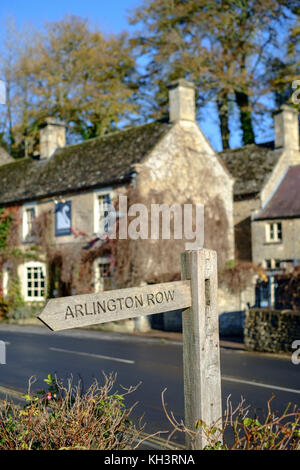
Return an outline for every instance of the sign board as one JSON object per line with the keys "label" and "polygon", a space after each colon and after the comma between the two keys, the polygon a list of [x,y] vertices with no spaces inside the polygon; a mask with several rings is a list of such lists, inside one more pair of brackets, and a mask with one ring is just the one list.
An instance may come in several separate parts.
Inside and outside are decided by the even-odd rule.
{"label": "sign board", "polygon": [[72,205],[71,201],[68,201],[64,202],[60,202],[56,204],[55,209],[55,236],[62,236],[69,235],[73,232],[71,231],[72,223]]}
{"label": "sign board", "polygon": [[51,299],[48,301],[38,317],[44,324],[54,331],[103,323],[170,311],[172,310],[185,309],[191,306],[191,294],[189,281],[176,281],[178,282],[149,285],[144,287],[107,291],[96,294],[79,295],[61,298]]}
{"label": "sign board", "polygon": [[[85,326],[175,310],[182,310],[183,338],[183,357],[185,412],[185,427],[193,432],[186,432],[186,444],[188,449],[202,450],[207,444],[206,437],[194,424],[199,420],[204,421],[207,426],[214,426],[221,427],[222,407],[218,318],[217,297],[217,253],[211,250],[199,249],[184,252],[182,258],[182,281],[158,284],[141,287],[109,291],[97,294],[78,295],[63,298],[49,299],[38,318],[52,330],[57,331],[77,327]],[[222,440],[221,433],[217,439]]]}

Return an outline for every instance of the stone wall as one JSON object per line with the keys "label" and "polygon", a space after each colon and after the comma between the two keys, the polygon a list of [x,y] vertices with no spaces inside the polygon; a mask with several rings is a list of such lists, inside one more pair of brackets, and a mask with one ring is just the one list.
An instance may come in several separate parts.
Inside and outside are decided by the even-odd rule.
{"label": "stone wall", "polygon": [[[299,236],[300,230],[300,218],[296,219],[290,219],[266,221],[252,221],[252,228],[253,252],[253,262],[258,265],[262,265],[264,260],[269,259],[287,260],[292,259],[299,259],[300,255],[300,240]],[[281,222],[282,226],[282,242],[266,242],[266,224],[272,222]]]}
{"label": "stone wall", "polygon": [[[137,169],[140,176],[137,183],[142,196],[146,199],[151,199],[153,192],[164,194],[164,202],[170,205],[176,203],[182,204],[191,203],[204,205],[204,230],[205,234],[204,247],[218,251],[218,259],[221,264],[234,258],[233,196],[233,179],[225,168],[223,164],[202,133],[196,122],[178,121],[173,127]],[[176,256],[180,257],[180,251]]]}
{"label": "stone wall", "polygon": [[251,223],[251,214],[259,208],[260,202],[258,197],[252,197],[248,199],[236,200],[234,202],[234,217],[235,239],[235,259],[241,260],[252,261],[252,246]]}
{"label": "stone wall", "polygon": [[246,313],[244,329],[244,343],[246,348],[251,351],[272,352],[276,353],[287,352],[292,352],[292,344],[296,339],[300,340],[300,312],[285,310],[281,311],[261,309],[249,309]]}

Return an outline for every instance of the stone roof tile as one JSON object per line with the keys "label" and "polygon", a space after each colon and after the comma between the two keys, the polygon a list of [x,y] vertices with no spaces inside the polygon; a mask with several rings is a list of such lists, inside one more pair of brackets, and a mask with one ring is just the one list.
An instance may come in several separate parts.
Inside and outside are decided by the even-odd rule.
{"label": "stone roof tile", "polygon": [[294,217],[300,217],[300,165],[295,165],[297,166],[290,167],[275,192],[271,198],[255,219],[256,220],[276,219]]}
{"label": "stone roof tile", "polygon": [[72,145],[58,150],[48,160],[35,160],[31,158],[24,158],[5,165],[0,166],[0,205],[33,200],[53,195],[95,187],[121,183],[129,180],[135,164],[140,163],[166,133],[170,129],[171,125],[165,122],[156,121],[149,124],[138,126],[89,140],[76,145]]}
{"label": "stone roof tile", "polygon": [[264,184],[277,162],[283,150],[274,150],[274,142],[262,144],[250,144],[239,148],[226,150],[218,153],[225,163],[229,171],[235,179],[234,190],[235,196],[241,196],[249,194],[254,194],[260,192]]}

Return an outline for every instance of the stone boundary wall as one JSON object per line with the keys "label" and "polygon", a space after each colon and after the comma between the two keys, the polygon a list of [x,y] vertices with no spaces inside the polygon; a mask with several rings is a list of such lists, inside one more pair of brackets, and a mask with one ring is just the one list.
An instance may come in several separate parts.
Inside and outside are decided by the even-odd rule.
{"label": "stone boundary wall", "polygon": [[244,330],[244,342],[246,349],[251,351],[272,352],[277,353],[286,352],[293,353],[292,345],[293,341],[300,340],[300,311],[282,310],[271,310],[254,308],[246,311]]}

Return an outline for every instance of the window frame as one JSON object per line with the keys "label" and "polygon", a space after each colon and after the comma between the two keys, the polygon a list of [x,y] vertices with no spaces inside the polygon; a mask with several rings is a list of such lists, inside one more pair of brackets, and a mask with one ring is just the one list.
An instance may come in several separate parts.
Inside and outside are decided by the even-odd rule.
{"label": "window frame", "polygon": [[276,258],[274,260],[274,269],[281,269],[281,260]]}
{"label": "window frame", "polygon": [[[267,243],[281,243],[283,240],[283,231],[282,222],[268,222],[265,226],[265,239]],[[273,236],[271,237],[272,232],[273,232]],[[280,232],[280,237],[278,236],[279,234]],[[280,230],[279,228],[280,225]]]}
{"label": "window frame", "polygon": [[100,233],[100,219],[99,196],[104,196],[109,195],[110,199],[111,202],[113,198],[113,191],[111,187],[106,187],[108,188],[99,189],[94,191],[94,235],[95,235]]}
{"label": "window frame", "polygon": [[[273,263],[273,259],[269,259],[271,258],[267,259],[264,259],[264,266],[266,270],[268,270],[272,269]],[[270,264],[270,266],[268,266],[268,261]]]}
{"label": "window frame", "polygon": [[[267,258],[269,259],[264,259],[263,263],[264,267],[264,269],[269,270],[280,270],[281,268],[281,264],[282,260],[277,258]],[[266,265],[269,264],[266,262],[270,262],[270,266]],[[279,266],[277,266],[275,265],[279,263]]]}
{"label": "window frame", "polygon": [[28,219],[27,217],[28,211],[33,210],[34,212],[34,216],[33,221],[37,216],[37,205],[36,201],[31,203],[27,203],[23,205],[22,212],[22,238],[23,242],[30,242],[32,239],[28,230]]}
{"label": "window frame", "polygon": [[[31,262],[24,263],[22,266],[23,270],[22,283],[22,288],[24,300],[27,302],[42,302],[44,301],[46,297],[47,287],[47,279],[46,264],[42,262],[34,261],[29,261]],[[28,281],[29,283],[27,267],[28,268],[42,268],[42,270],[44,277],[44,296],[29,296],[28,293],[29,288],[28,287]],[[39,285],[38,289],[40,292],[41,288]],[[34,290],[34,287],[32,287],[32,290]],[[40,277],[38,280],[40,281]]]}
{"label": "window frame", "polygon": [[[111,258],[108,256],[103,256],[105,257],[100,257],[95,259],[94,262],[94,289],[95,293],[98,293],[105,292],[104,285],[104,281],[103,281],[105,278],[101,276],[100,268],[100,264],[107,265],[111,265]],[[109,277],[109,279],[113,279],[112,273]]]}

